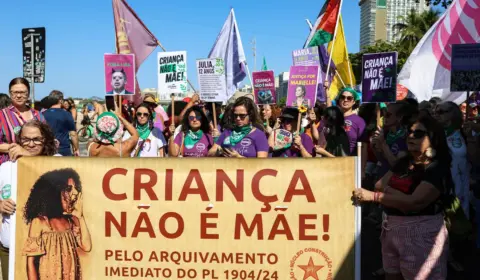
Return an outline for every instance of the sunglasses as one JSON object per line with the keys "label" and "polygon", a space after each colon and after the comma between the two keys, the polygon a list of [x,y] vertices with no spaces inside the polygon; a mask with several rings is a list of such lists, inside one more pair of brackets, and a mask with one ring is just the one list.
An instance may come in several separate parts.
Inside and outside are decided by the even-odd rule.
{"label": "sunglasses", "polygon": [[44,138],[31,138],[21,137],[20,139],[20,143],[24,146],[29,145],[32,141],[34,144],[35,145],[40,145],[44,144]]}
{"label": "sunglasses", "polygon": [[149,117],[151,115],[149,113],[145,113],[137,112],[136,115],[138,117],[143,117],[141,116],[145,117]]}
{"label": "sunglasses", "polygon": [[194,115],[196,116],[190,116],[188,117],[189,121],[193,121],[196,120],[201,121],[202,119],[202,117],[200,116]]}
{"label": "sunglasses", "polygon": [[421,130],[413,130],[409,129],[408,132],[408,136],[412,135],[413,133],[413,138],[416,139],[420,139],[426,136],[427,135],[427,131]]}
{"label": "sunglasses", "polygon": [[249,115],[247,114],[233,114],[234,118],[234,119],[241,118],[239,119],[243,120]]}
{"label": "sunglasses", "polygon": [[353,96],[349,96],[341,95],[339,99],[341,100],[352,101],[353,101],[354,97],[353,99]]}

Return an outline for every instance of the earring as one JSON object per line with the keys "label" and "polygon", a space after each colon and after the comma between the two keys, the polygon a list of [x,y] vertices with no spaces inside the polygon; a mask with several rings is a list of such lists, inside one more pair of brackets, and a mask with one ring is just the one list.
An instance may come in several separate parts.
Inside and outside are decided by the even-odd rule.
{"label": "earring", "polygon": [[425,152],[425,156],[429,158],[429,159],[433,159],[436,155],[436,153],[435,149],[434,149],[430,147],[428,148],[427,148]]}

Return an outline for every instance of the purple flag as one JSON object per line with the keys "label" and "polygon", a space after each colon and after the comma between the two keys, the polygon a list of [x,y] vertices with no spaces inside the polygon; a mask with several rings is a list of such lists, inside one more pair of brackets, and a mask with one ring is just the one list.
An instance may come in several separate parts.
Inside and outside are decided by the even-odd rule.
{"label": "purple flag", "polygon": [[[136,72],[143,62],[155,49],[158,45],[158,41],[156,38],[148,29],[128,4],[125,0],[113,0],[113,7],[116,36],[116,45],[117,53],[122,54],[135,54],[135,58]],[[134,101],[137,105],[141,98],[141,91],[137,81],[136,92],[134,96],[125,97],[130,101]]]}

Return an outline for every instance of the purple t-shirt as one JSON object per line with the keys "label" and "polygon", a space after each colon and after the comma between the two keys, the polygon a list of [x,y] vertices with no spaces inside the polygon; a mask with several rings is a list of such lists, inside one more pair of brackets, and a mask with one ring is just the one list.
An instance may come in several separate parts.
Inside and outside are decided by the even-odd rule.
{"label": "purple t-shirt", "polygon": [[364,120],[360,117],[358,115],[352,114],[352,115],[345,117],[345,124],[344,128],[349,140],[350,146],[350,154],[353,156],[357,154],[356,152],[357,144],[362,138],[366,125]]}
{"label": "purple t-shirt", "polygon": [[[407,134],[405,130],[404,128],[400,136],[396,138],[394,142],[390,143],[386,142],[390,150],[395,157],[397,157],[400,152],[408,151],[407,140]],[[388,162],[382,155],[383,154],[381,154],[377,155],[377,156],[379,169],[376,174],[380,177],[382,177],[392,168]],[[388,135],[392,132],[388,132],[385,136],[385,139],[387,139]]]}
{"label": "purple t-shirt", "polygon": [[[272,157],[302,157],[300,150],[296,149],[293,144],[290,148],[286,149],[279,150],[272,153]],[[307,151],[313,156],[315,154],[314,149],[313,141],[312,140],[309,136],[305,134],[301,134],[300,136],[302,144]]]}
{"label": "purple t-shirt", "polygon": [[232,131],[230,130],[226,130],[218,137],[217,144],[224,148],[227,147],[231,148],[236,151],[241,155],[248,158],[257,158],[257,152],[268,152],[269,150],[268,140],[267,139],[264,132],[258,129],[254,129],[254,131],[249,134],[242,139],[239,143],[232,147],[228,145],[227,146],[223,144],[225,139],[231,135]]}
{"label": "purple t-shirt", "polygon": [[[182,154],[183,157],[207,157],[208,153],[208,152],[213,145],[214,143],[212,136],[210,134],[206,134],[204,133],[202,137],[194,146],[190,148],[183,145],[183,149]],[[175,137],[174,143],[180,147],[182,147],[182,141],[184,133],[182,132]]]}

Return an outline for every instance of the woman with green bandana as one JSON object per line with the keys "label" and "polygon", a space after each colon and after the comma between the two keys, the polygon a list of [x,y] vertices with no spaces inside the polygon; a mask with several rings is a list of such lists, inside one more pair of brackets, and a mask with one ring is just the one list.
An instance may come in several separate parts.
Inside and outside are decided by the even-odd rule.
{"label": "woman with green bandana", "polygon": [[357,153],[357,144],[362,138],[366,125],[364,120],[355,113],[355,111],[359,106],[360,98],[360,94],[353,89],[348,87],[341,89],[336,99],[336,105],[340,108],[344,115],[345,123],[345,131],[349,139],[350,147],[350,155],[355,156]]}
{"label": "woman with green bandana", "polygon": [[[122,117],[121,113],[105,112],[98,117],[95,127],[94,135],[94,139],[87,145],[88,149],[88,156],[93,157],[130,157],[131,153],[136,146],[139,138],[139,134],[135,128],[135,127]],[[129,139],[122,141],[122,137],[124,129],[125,128],[131,136]]]}
{"label": "woman with green bandana", "polygon": [[234,103],[231,110],[226,112],[225,120],[230,120],[225,125],[224,130],[209,153],[209,156],[219,156],[235,158],[264,158],[268,157],[269,145],[264,131],[263,122],[260,117],[257,107],[253,100],[247,97],[240,97]]}
{"label": "woman with green bandana", "polygon": [[[135,148],[131,153],[131,157],[164,157],[165,153],[164,148],[166,145],[166,141],[161,130],[157,127],[154,126],[154,111],[152,110],[150,105],[146,103],[142,103],[135,109],[136,115],[135,113],[134,125],[139,135],[139,140]],[[126,132],[122,140],[126,140],[131,137],[130,133]]]}
{"label": "woman with green bandana", "polygon": [[172,157],[206,157],[210,149],[214,144],[212,136],[210,133],[210,125],[208,120],[202,109],[198,106],[194,106],[187,109],[181,122],[182,131],[175,137],[171,137],[169,142],[169,155]]}

